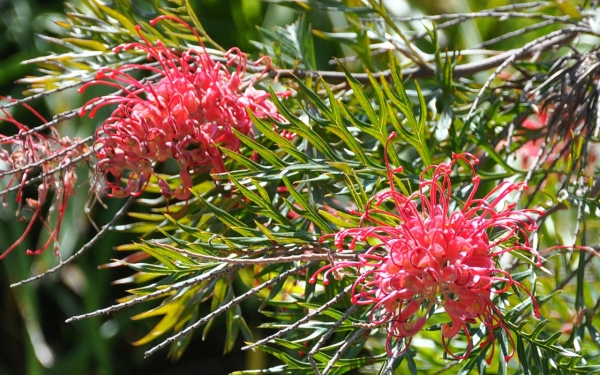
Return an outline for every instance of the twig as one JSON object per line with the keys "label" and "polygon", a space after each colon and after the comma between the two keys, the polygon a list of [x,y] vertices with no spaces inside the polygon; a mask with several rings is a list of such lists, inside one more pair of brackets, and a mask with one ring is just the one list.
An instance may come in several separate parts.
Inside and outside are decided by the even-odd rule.
{"label": "twig", "polygon": [[11,192],[21,189],[22,187],[30,185],[38,181],[43,179],[48,176],[65,169],[70,166],[92,155],[95,151],[91,150],[71,159],[67,162],[60,165],[46,172],[34,177],[27,180],[10,188],[0,191],[0,197],[5,195]]}
{"label": "twig", "polygon": [[68,323],[92,317],[108,314],[122,309],[148,300],[157,297],[167,294],[173,291],[197,284],[203,281],[218,277],[222,275],[236,271],[243,266],[237,266],[227,267],[223,264],[210,271],[189,279],[173,284],[168,287],[156,291],[143,296],[137,297],[122,303],[116,304],[109,307],[69,318],[64,322]]}
{"label": "twig", "polygon": [[552,25],[556,22],[553,20],[547,20],[530,26],[527,26],[515,31],[506,33],[499,36],[482,42],[476,45],[470,47],[469,49],[474,49],[483,48],[496,43],[533,31],[546,26]]}
{"label": "twig", "polygon": [[[351,259],[356,259],[358,253],[352,251],[347,253],[341,253],[337,252],[332,254],[315,254],[285,255],[280,257],[264,258],[229,258],[206,255],[197,253],[182,249],[177,248],[173,246],[165,244],[160,244],[153,240],[154,244],[193,258],[225,263],[250,265],[267,264],[273,264],[286,263],[298,261],[328,260],[332,258]],[[329,250],[325,248],[318,248],[315,250]]]}
{"label": "twig", "polygon": [[89,241],[84,245],[80,249],[65,260],[60,262],[58,265],[48,270],[43,273],[18,282],[10,285],[11,288],[19,286],[39,279],[47,275],[55,272],[78,257],[84,252],[90,248],[100,239],[101,239],[116,221],[125,214],[128,208],[136,198],[131,196],[108,223],[104,225],[100,231]]}
{"label": "twig", "polygon": [[[55,93],[80,86],[92,81],[96,80],[96,71],[94,73],[77,81],[52,89],[40,92],[15,101],[0,105],[0,109],[4,109],[41,98]],[[126,62],[122,61],[112,66],[118,66],[137,62],[141,58],[137,57]],[[157,62],[152,62],[143,65],[150,66],[158,66],[161,64]],[[120,71],[127,72],[136,70],[138,68],[127,68]],[[16,82],[19,83],[31,83],[26,81],[26,79],[22,79]],[[24,61],[20,64],[33,63],[28,61]],[[45,78],[43,77],[34,77],[37,78]]]}
{"label": "twig", "polygon": [[[444,20],[452,20],[459,19],[464,20],[476,18],[532,18],[546,20],[551,20],[555,22],[566,22],[570,21],[574,22],[569,15],[561,16],[555,16],[539,13],[508,12],[488,11],[481,11],[483,12],[461,13],[457,13],[434,15],[429,15],[406,17],[391,17],[391,19],[397,22],[410,22],[420,20],[427,20],[431,21]],[[374,18],[362,18],[363,21],[372,20]]]}
{"label": "twig", "polygon": [[22,167],[12,170],[0,171],[0,179],[6,176],[26,171],[26,170],[40,166],[66,154],[67,153],[80,147],[94,138],[94,136],[89,136],[85,138],[80,140],[79,140],[71,146],[64,148],[48,157],[40,160],[36,162],[30,163]]}
{"label": "twig", "polygon": [[349,308],[348,308],[342,317],[324,334],[307,355],[307,358],[316,375],[323,375],[319,370],[313,357],[319,350],[324,343],[332,336],[339,327],[356,309],[358,305],[353,305]]}
{"label": "twig", "polygon": [[[488,58],[474,62],[459,65],[454,68],[453,76],[456,78],[464,77],[496,67],[501,66],[500,71],[519,57],[526,57],[536,53],[544,52],[557,46],[561,46],[569,42],[575,37],[574,33],[582,31],[582,29],[576,28],[557,31],[528,43],[522,48],[510,50]],[[347,78],[344,72],[326,71],[311,71],[287,69],[270,69],[267,74],[270,78],[291,78],[296,77],[302,79],[307,77],[322,78],[329,83],[340,83],[347,82]],[[427,67],[415,67],[413,68],[407,68],[402,71],[404,77],[421,78],[430,78],[435,76],[435,71]],[[361,83],[366,84],[370,84],[369,73],[352,73],[352,77]],[[387,80],[391,80],[392,76],[390,70],[385,70],[377,73]]]}
{"label": "twig", "polygon": [[340,300],[346,296],[348,292],[352,289],[353,285],[349,285],[339,293],[332,299],[324,304],[313,312],[308,314],[304,317],[297,321],[293,324],[282,329],[277,332],[250,345],[243,347],[242,346],[242,350],[250,349],[263,344],[274,339],[279,338],[285,334],[285,333],[289,332],[308,321],[314,317],[319,315],[326,310],[335,304]]}
{"label": "twig", "polygon": [[[503,61],[486,81],[477,95],[465,120],[466,125],[470,122],[479,102],[481,98],[492,82],[498,75],[502,71],[519,57],[521,57],[527,54],[538,53],[561,44],[566,41],[570,41],[574,36],[575,33],[582,30],[579,28],[572,28],[555,31],[526,44],[522,47],[516,50],[512,50],[507,56],[504,54],[494,57],[495,58],[501,57]],[[485,61],[484,59],[477,64]]]}
{"label": "twig", "polygon": [[[23,132],[7,137],[1,139],[5,142],[16,139],[42,131],[60,123],[64,121],[78,116],[81,110],[89,111],[109,99],[113,96],[121,95],[124,91],[123,89],[113,92],[112,94],[106,95],[90,104],[60,113],[54,116],[53,120]],[[4,105],[0,106],[0,109],[19,104],[29,101],[31,97],[21,99],[8,103],[12,105]],[[160,77],[161,74],[156,74],[144,78],[139,81],[142,84],[146,82],[154,80],[156,78]],[[136,86],[130,85],[124,89],[130,90]],[[151,66],[154,64],[148,64]]]}
{"label": "twig", "polygon": [[[554,288],[553,292],[555,292],[561,290],[577,275],[578,271],[576,269],[575,271],[571,271],[571,273],[566,277]],[[592,253],[585,260],[585,264],[587,265],[593,258],[597,256],[596,254]],[[551,300],[550,299],[542,301],[538,303],[541,305],[547,301]]]}
{"label": "twig", "polygon": [[323,375],[327,375],[344,352],[361,336],[370,330],[364,328],[360,328],[362,329],[357,330],[351,338],[345,341],[343,345],[339,348],[329,361],[322,374]]}
{"label": "twig", "polygon": [[313,265],[316,262],[310,262],[304,265],[298,266],[282,273],[278,276],[269,280],[239,296],[227,303],[223,305],[208,315],[174,335],[165,340],[151,349],[145,352],[145,359],[156,352],[180,338],[188,334],[195,329],[208,322],[208,321],[240,303],[251,296],[256,294],[265,288],[274,284],[287,277]]}

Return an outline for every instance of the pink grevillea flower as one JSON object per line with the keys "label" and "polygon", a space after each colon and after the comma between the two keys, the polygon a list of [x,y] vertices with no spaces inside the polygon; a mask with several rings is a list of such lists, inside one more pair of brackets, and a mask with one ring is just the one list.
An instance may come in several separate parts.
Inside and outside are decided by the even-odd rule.
{"label": "pink grevillea flower", "polygon": [[[98,109],[109,104],[119,103],[118,107],[97,131],[94,149],[99,160],[96,166],[97,171],[104,174],[106,183],[105,193],[109,196],[122,197],[139,194],[144,191],[152,175],[156,176],[162,193],[165,197],[188,200],[192,184],[191,173],[206,170],[225,172],[222,154],[218,146],[237,151],[241,145],[232,128],[245,135],[252,134],[252,122],[247,112],[247,108],[260,118],[270,117],[279,121],[283,121],[275,106],[269,99],[269,92],[253,89],[254,76],[244,81],[248,57],[235,47],[224,54],[226,64],[215,61],[204,48],[199,37],[189,25],[175,17],[161,16],[150,22],[154,26],[158,21],[166,19],[183,24],[195,34],[201,49],[191,48],[181,53],[166,47],[160,40],[152,43],[144,37],[138,24],[138,33],[143,42],[125,44],[114,48],[115,53],[125,50],[135,49],[146,52],[149,60],[158,62],[157,66],[134,64],[126,64],[116,69],[103,69],[97,75],[96,80],[83,86],[80,91],[99,83],[119,88],[123,94],[102,97],[91,100],[84,108],[91,104],[96,106],[89,114],[92,118]],[[179,168],[180,186],[173,190],[166,182],[154,172],[155,165],[169,159],[175,160]],[[143,82],[130,75],[130,71],[146,71],[158,78],[158,82]],[[236,70],[231,72],[227,69],[227,65],[236,65]],[[263,58],[266,65],[265,72],[269,67],[269,59]],[[286,96],[291,93],[285,92],[280,96]]]}
{"label": "pink grevillea flower", "polygon": [[[543,137],[530,140],[523,144],[516,152],[522,164],[522,168],[530,168],[533,161],[535,161],[539,154],[542,147],[545,143],[545,139]],[[547,114],[545,111],[541,113],[532,115],[525,119],[522,124],[523,128],[534,131],[543,129],[546,125],[548,118]],[[551,162],[555,161],[557,157],[555,153],[551,153],[548,157],[548,161]],[[561,150],[564,146],[564,142],[561,141],[556,147],[560,147]]]}
{"label": "pink grevillea flower", "polygon": [[[0,254],[0,260],[6,256],[22,243],[29,233],[36,221],[40,221],[49,234],[47,241],[37,250],[27,250],[28,255],[38,254],[54,243],[54,252],[58,254],[58,243],[62,221],[64,216],[68,199],[75,194],[75,190],[77,179],[76,169],[80,161],[85,161],[90,154],[84,142],[78,139],[71,140],[67,137],[61,137],[53,127],[47,125],[48,134],[44,134],[38,129],[32,129],[17,120],[4,109],[0,109],[0,120],[16,126],[16,134],[10,136],[0,135],[0,145],[6,147],[0,149],[0,160],[4,164],[0,173],[0,179],[10,178],[4,189],[1,193],[6,207],[6,195],[9,191],[16,190],[16,201],[18,206],[16,216],[20,220],[29,222],[23,234],[9,247]],[[25,186],[30,184],[37,186],[37,198],[26,197],[23,190]],[[44,123],[48,123],[41,115],[25,103],[21,104]],[[21,215],[28,210],[31,214]],[[54,190],[54,194],[49,193]]]}
{"label": "pink grevillea flower", "polygon": [[[533,163],[541,156],[541,162],[547,165],[553,164],[560,158],[566,161],[571,153],[565,149],[570,149],[572,140],[571,131],[576,131],[577,126],[571,123],[568,127],[568,131],[564,135],[554,134],[550,139],[546,139],[546,135],[526,141],[515,153],[521,162],[521,168],[531,168]],[[547,127],[550,116],[546,110],[538,114],[533,114],[523,121],[522,127],[528,130],[533,131],[542,130]],[[585,175],[592,175],[594,172],[595,163],[598,157],[597,153],[596,144],[588,144]]]}
{"label": "pink grevillea flower", "polygon": [[[498,256],[514,250],[531,253],[537,265],[541,265],[541,257],[530,245],[528,233],[537,228],[532,216],[542,213],[536,210],[516,209],[515,203],[505,204],[506,197],[512,192],[525,187],[521,184],[502,182],[482,199],[476,197],[481,178],[476,174],[472,165],[479,161],[469,154],[454,155],[451,162],[428,167],[420,176],[419,191],[407,196],[394,189],[393,174],[403,169],[388,170],[390,189],[374,194],[363,213],[354,213],[360,216],[360,227],[344,229],[335,234],[322,236],[321,242],[332,239],[336,248],[355,250],[360,242],[369,245],[356,261],[345,261],[325,266],[314,275],[311,281],[315,282],[318,274],[325,271],[323,284],[328,284],[327,275],[332,272],[339,278],[342,269],[354,268],[358,277],[354,283],[352,303],[359,305],[372,305],[370,316],[371,323],[387,327],[387,350],[392,356],[395,341],[404,339],[407,348],[412,338],[423,328],[435,309],[442,308],[451,321],[441,326],[443,345],[452,356],[459,359],[468,356],[472,348],[468,326],[479,321],[487,328],[488,336],[480,345],[494,344],[493,329],[502,328],[510,336],[499,308],[493,301],[493,295],[503,293],[513,286],[518,286],[527,292],[533,300],[535,315],[539,317],[538,307],[533,295],[498,265]],[[472,172],[472,188],[464,201],[454,200],[450,174],[459,166],[459,161],[465,162]],[[468,347],[463,357],[450,352],[447,341],[455,337],[462,330],[467,337]]]}

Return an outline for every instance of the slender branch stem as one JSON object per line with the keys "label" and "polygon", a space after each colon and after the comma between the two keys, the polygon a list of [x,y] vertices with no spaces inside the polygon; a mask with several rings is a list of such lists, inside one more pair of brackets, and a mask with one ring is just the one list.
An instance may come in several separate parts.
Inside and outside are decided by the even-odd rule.
{"label": "slender branch stem", "polygon": [[258,293],[263,289],[272,285],[296,273],[313,265],[316,262],[310,262],[291,269],[282,273],[278,276],[265,282],[258,286],[249,290],[245,293],[235,298],[229,302],[223,305],[208,315],[174,335],[165,340],[151,349],[145,352],[145,358],[149,357],[157,351],[174,342],[204,324],[205,324],[211,319],[217,316],[242,302],[244,300]]}
{"label": "slender branch stem", "polygon": [[0,171],[0,179],[6,176],[11,175],[25,171],[42,165],[60,157],[66,154],[71,151],[81,147],[90,141],[94,139],[94,136],[89,136],[83,139],[78,140],[72,145],[61,149],[55,153],[48,157],[42,159],[36,162],[30,163],[22,167],[16,169],[4,171]]}
{"label": "slender branch stem", "polygon": [[310,254],[286,255],[278,257],[264,258],[229,258],[212,256],[189,251],[165,244],[159,244],[154,241],[154,244],[193,258],[218,262],[233,264],[258,265],[267,264],[273,264],[286,263],[298,261],[328,260],[333,259],[356,259],[358,253],[354,252],[342,253],[329,253],[329,249],[323,248],[316,248],[313,250],[326,250],[327,254],[322,254],[314,253]]}
{"label": "slender branch stem", "polygon": [[64,266],[70,263],[91,247],[108,232],[108,231],[117,220],[124,215],[129,207],[135,199],[135,197],[131,196],[108,223],[104,225],[100,231],[89,241],[84,245],[80,249],[65,260],[60,262],[58,265],[48,270],[43,273],[18,282],[10,285],[11,288],[19,286],[39,279],[55,272]]}
{"label": "slender branch stem", "polygon": [[362,328],[355,332],[353,336],[346,340],[344,343],[336,352],[332,357],[323,371],[322,375],[328,375],[331,370],[335,364],[341,357],[344,352],[359,338],[369,331],[368,329]]}
{"label": "slender branch stem", "polygon": [[347,309],[343,316],[323,335],[307,355],[307,358],[316,375],[322,375],[313,357],[319,350],[322,346],[336,331],[347,318],[356,310],[358,305],[353,305]]}
{"label": "slender branch stem", "polygon": [[313,312],[308,314],[304,317],[300,319],[293,324],[285,328],[278,331],[278,332],[260,340],[250,345],[243,347],[242,346],[242,350],[250,349],[263,344],[276,338],[278,338],[307,322],[314,317],[320,315],[321,313],[340,301],[340,300],[346,296],[348,292],[352,289],[353,285],[349,285],[328,302],[324,303],[323,305]]}
{"label": "slender branch stem", "polygon": [[[427,15],[414,17],[391,17],[391,19],[397,22],[412,22],[418,20],[440,21],[441,20],[464,20],[478,18],[530,18],[547,20],[551,20],[555,22],[566,22],[573,21],[571,17],[567,15],[563,16],[555,16],[539,13],[511,12],[485,11],[480,12],[464,13],[457,13],[434,15]],[[374,20],[371,18],[363,18],[360,20]]]}
{"label": "slender branch stem", "polygon": [[[571,28],[556,31],[548,34],[524,45],[521,49],[512,50],[504,54],[489,58],[492,59],[496,58],[500,63],[496,69],[486,81],[480,90],[473,103],[465,121],[465,123],[469,123],[483,94],[489,87],[498,74],[518,58],[535,53],[539,53],[547,49],[553,48],[563,43],[570,41],[576,35],[577,31],[582,31],[578,28]],[[472,63],[473,64],[478,64],[486,60],[481,60],[483,61]]]}
{"label": "slender branch stem", "polygon": [[106,308],[77,316],[73,316],[65,321],[67,323],[83,319],[111,313],[122,309],[169,293],[190,286],[195,285],[203,281],[215,278],[228,273],[236,271],[243,266],[237,266],[225,267],[225,265],[221,265],[208,272],[204,273],[200,275],[174,284],[166,288],[158,290],[143,296],[137,297],[122,303],[116,304]]}
{"label": "slender branch stem", "polygon": [[34,177],[27,180],[21,183],[4,190],[0,191],[0,197],[5,195],[11,192],[21,189],[22,187],[30,185],[47,177],[55,173],[65,169],[70,166],[75,164],[80,161],[87,158],[95,152],[91,150],[71,159],[67,162],[60,165],[46,172]]}
{"label": "slender branch stem", "polygon": [[[458,78],[468,76],[493,68],[501,66],[503,69],[518,58],[524,58],[532,55],[536,53],[541,53],[553,48],[567,44],[575,37],[577,31],[582,30],[573,28],[558,31],[528,43],[522,48],[510,50],[488,58],[474,62],[459,65],[454,68],[453,77]],[[296,77],[302,79],[308,77],[320,77],[329,83],[342,83],[348,81],[344,72],[326,71],[308,71],[288,69],[272,69],[267,72],[268,77],[279,79],[282,78],[291,78]],[[421,67],[407,68],[402,71],[404,77],[419,78],[429,78],[435,76],[435,71],[427,66],[419,66]],[[368,73],[353,73],[351,76],[361,83],[368,84],[370,82]],[[387,80],[391,80],[391,70],[386,70],[378,73]]]}

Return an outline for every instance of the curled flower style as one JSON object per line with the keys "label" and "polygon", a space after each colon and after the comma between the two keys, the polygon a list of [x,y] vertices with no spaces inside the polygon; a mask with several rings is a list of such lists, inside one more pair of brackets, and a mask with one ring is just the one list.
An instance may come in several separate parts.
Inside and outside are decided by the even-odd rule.
{"label": "curled flower style", "polygon": [[[274,104],[269,100],[270,94],[251,86],[257,77],[253,76],[246,79],[247,56],[235,47],[224,54],[226,64],[214,60],[205,49],[199,37],[190,26],[175,17],[161,16],[150,22],[153,27],[159,20],[168,19],[182,24],[195,33],[201,49],[191,48],[181,53],[167,47],[159,40],[154,43],[145,38],[138,24],[137,29],[142,42],[125,44],[115,48],[115,53],[125,50],[135,49],[147,52],[149,60],[155,60],[159,65],[126,64],[116,69],[103,69],[97,75],[96,80],[83,86],[81,92],[91,85],[104,84],[119,88],[124,95],[105,96],[91,100],[84,108],[95,103],[95,108],[88,114],[93,118],[98,108],[117,103],[118,107],[97,131],[94,149],[99,160],[96,166],[97,171],[104,175],[106,183],[105,193],[109,196],[120,197],[142,194],[152,176],[156,176],[162,195],[186,201],[190,196],[189,190],[192,186],[192,174],[203,170],[226,171],[219,146],[235,151],[239,149],[240,143],[232,128],[245,135],[252,134],[252,122],[248,113],[248,109],[260,118],[270,117],[279,121],[283,121]],[[169,159],[175,160],[179,168],[180,186],[173,190],[167,182],[155,173],[155,165]],[[146,82],[134,78],[128,71],[147,72],[155,76]],[[265,72],[269,67],[268,57],[256,62],[266,64]],[[236,70],[231,72],[226,68],[230,65],[236,65]],[[288,96],[290,92],[283,92],[280,96]]]}
{"label": "curled flower style", "polygon": [[[482,178],[475,173],[473,165],[479,161],[469,154],[454,155],[451,162],[429,166],[420,176],[419,190],[407,196],[394,189],[393,175],[403,169],[390,170],[388,162],[388,176],[391,188],[376,194],[370,200],[364,213],[360,214],[360,227],[344,229],[334,234],[322,236],[321,242],[333,237],[336,248],[355,250],[359,241],[372,245],[354,261],[345,261],[325,266],[312,277],[311,282],[315,282],[317,275],[324,271],[324,284],[328,283],[327,276],[333,272],[338,279],[343,269],[354,268],[358,276],[353,286],[352,304],[372,305],[370,316],[371,324],[386,326],[388,334],[386,346],[389,354],[394,356],[392,343],[404,339],[407,348],[412,338],[419,332],[436,309],[442,308],[451,320],[441,326],[443,346],[457,360],[468,356],[472,348],[468,326],[479,321],[487,328],[488,338],[480,343],[482,347],[490,343],[494,346],[494,329],[501,328],[510,336],[499,308],[493,301],[493,294],[503,293],[513,286],[520,287],[530,295],[534,305],[535,315],[539,317],[537,302],[532,294],[498,265],[498,256],[514,250],[531,253],[536,265],[541,265],[541,258],[529,242],[528,233],[536,229],[533,217],[541,212],[529,209],[517,209],[515,203],[505,204],[506,197],[512,192],[526,187],[519,183],[503,182],[482,198],[475,197]],[[451,173],[461,160],[471,169],[473,186],[464,202],[453,199]],[[464,356],[453,354],[448,347],[448,342],[462,330],[467,337],[468,347]]]}
{"label": "curled flower style", "polygon": [[[17,134],[10,136],[0,135],[0,145],[5,147],[0,149],[0,160],[3,164],[0,173],[0,179],[10,178],[2,191],[4,206],[7,207],[6,198],[8,192],[16,190],[16,201],[18,206],[16,215],[20,221],[30,220],[23,234],[7,249],[0,256],[1,260],[24,241],[37,220],[41,221],[42,225],[49,233],[49,239],[37,250],[27,250],[28,255],[38,254],[54,243],[54,252],[58,253],[58,243],[62,221],[64,216],[68,199],[75,194],[77,178],[76,170],[79,162],[86,160],[90,153],[83,141],[77,138],[72,140],[67,137],[61,137],[54,127],[46,126],[50,134],[45,134],[37,129],[32,129],[17,120],[4,109],[0,109],[0,121],[8,122],[16,127]],[[24,187],[33,183],[37,184],[37,199],[25,197]],[[21,104],[44,123],[48,123],[41,115],[28,105]],[[33,212],[29,218],[21,214],[25,211]],[[50,203],[49,209],[45,203]],[[55,219],[51,218],[56,213]]]}

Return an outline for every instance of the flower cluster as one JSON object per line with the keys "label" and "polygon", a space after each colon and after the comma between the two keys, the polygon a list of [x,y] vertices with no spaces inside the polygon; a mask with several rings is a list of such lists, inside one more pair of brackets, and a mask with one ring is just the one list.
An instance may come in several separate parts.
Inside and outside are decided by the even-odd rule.
{"label": "flower cluster", "polygon": [[[92,99],[85,108],[94,103],[95,107],[89,114],[92,118],[98,109],[104,106],[117,103],[118,107],[97,131],[94,149],[99,160],[96,166],[97,171],[104,175],[106,183],[105,193],[109,196],[122,197],[139,194],[144,191],[152,176],[156,177],[162,193],[165,197],[188,200],[192,184],[191,174],[204,170],[225,171],[222,155],[218,146],[237,151],[241,145],[232,128],[245,135],[252,134],[252,122],[247,112],[248,108],[259,118],[270,117],[279,121],[283,121],[275,106],[269,99],[269,93],[254,89],[252,85],[256,77],[246,78],[247,56],[234,47],[224,55],[224,63],[216,62],[203,47],[200,37],[196,34],[201,49],[192,48],[180,53],[168,48],[160,41],[153,43],[146,39],[137,25],[138,32],[144,43],[129,43],[115,48],[114,53],[124,50],[135,49],[147,52],[149,60],[156,60],[158,66],[131,64],[126,64],[116,69],[103,69],[97,75],[96,80],[83,86],[80,91],[99,83],[119,88],[124,95],[115,95]],[[176,189],[172,189],[167,182],[155,173],[155,165],[172,158],[178,164],[181,183]],[[146,82],[138,80],[131,75],[131,71],[146,71],[154,76]],[[165,18],[181,23],[193,31],[191,27],[179,19],[168,16],[162,16],[150,21],[152,25]],[[231,72],[226,68],[230,65],[236,65],[236,70]]]}
{"label": "flower cluster", "polygon": [[[0,160],[3,164],[0,174],[0,179],[10,177],[2,192],[4,203],[7,207],[6,198],[8,192],[16,190],[17,216],[21,221],[29,220],[26,230],[11,246],[0,255],[1,260],[25,240],[37,219],[41,221],[43,226],[50,234],[48,240],[37,250],[27,250],[28,255],[38,254],[54,243],[54,251],[58,253],[58,241],[68,199],[75,194],[75,187],[77,180],[76,170],[79,162],[85,161],[90,154],[84,142],[79,139],[71,139],[67,137],[61,137],[57,132],[54,127],[48,126],[49,134],[45,134],[37,129],[31,129],[17,120],[5,109],[1,109],[0,120],[15,125],[17,134],[10,136],[0,135],[0,144],[6,148],[0,148]],[[37,186],[37,199],[25,197],[23,189],[35,181]],[[21,104],[44,123],[48,123],[41,115],[28,105]],[[22,215],[22,211],[33,211],[32,215],[28,218]],[[44,208],[50,197],[54,200],[49,207]],[[56,216],[53,229],[51,216],[56,212]],[[43,210],[48,215],[42,215]],[[54,195],[49,194],[53,189]]]}
{"label": "flower cluster", "polygon": [[[503,182],[482,198],[475,198],[481,180],[472,167],[478,160],[468,154],[454,155],[451,162],[428,167],[421,175],[419,191],[407,196],[395,190],[393,182],[393,174],[402,170],[387,170],[391,188],[374,195],[364,213],[356,213],[361,215],[361,227],[344,229],[335,234],[323,236],[322,241],[332,237],[337,248],[355,250],[359,240],[372,245],[354,261],[346,261],[328,265],[317,272],[310,281],[315,282],[317,275],[324,270],[324,285],[330,272],[339,277],[343,268],[355,268],[358,276],[354,284],[352,302],[359,305],[373,305],[370,315],[371,322],[376,325],[384,325],[388,331],[387,350],[392,355],[392,343],[399,339],[406,339],[406,347],[436,309],[442,307],[451,322],[441,326],[443,344],[449,353],[447,341],[463,330],[469,343],[465,356],[471,352],[468,325],[480,321],[487,327],[489,336],[481,345],[493,344],[494,337],[493,330],[500,327],[506,331],[501,312],[493,301],[493,294],[503,293],[513,285],[525,288],[497,265],[499,255],[515,250],[528,252],[534,256],[536,264],[541,265],[541,257],[529,244],[528,233],[536,228],[533,216],[541,212],[535,210],[517,209],[514,203],[504,203],[511,192],[524,188],[522,184]],[[473,187],[464,203],[453,199],[451,172],[461,160],[470,166]],[[540,314],[534,297],[527,291],[533,300],[536,315]]]}

